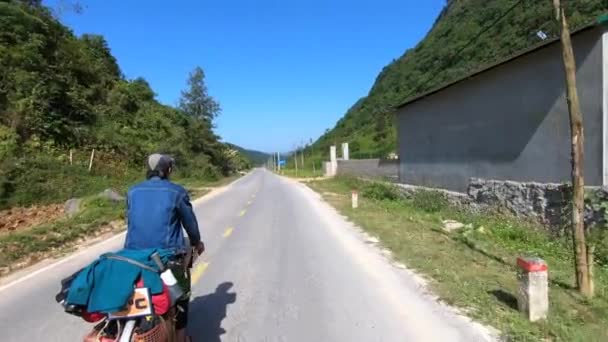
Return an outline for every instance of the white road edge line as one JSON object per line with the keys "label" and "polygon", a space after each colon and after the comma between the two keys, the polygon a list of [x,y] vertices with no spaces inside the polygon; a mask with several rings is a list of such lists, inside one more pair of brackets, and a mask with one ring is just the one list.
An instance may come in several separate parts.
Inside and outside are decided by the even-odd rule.
{"label": "white road edge line", "polygon": [[[52,264],[48,265],[33,272],[12,282],[2,286],[0,286],[0,292],[1,292],[15,285],[31,278],[39,274],[72,260],[90,251],[86,249],[76,253],[66,257]],[[105,240],[93,245],[88,247],[98,247],[113,241],[124,236],[126,232],[122,232]]]}
{"label": "white road edge line", "polygon": [[[0,286],[0,292],[29,279],[35,276],[72,260],[90,251],[88,249],[102,246],[124,236],[127,232],[122,232],[100,242],[89,246],[85,249],[81,251],[63,258],[51,264],[46,266],[4,285]],[[246,177],[250,175],[249,173],[227,185],[213,190],[206,195],[192,201],[193,206],[197,206],[207,201],[225,191]]]}

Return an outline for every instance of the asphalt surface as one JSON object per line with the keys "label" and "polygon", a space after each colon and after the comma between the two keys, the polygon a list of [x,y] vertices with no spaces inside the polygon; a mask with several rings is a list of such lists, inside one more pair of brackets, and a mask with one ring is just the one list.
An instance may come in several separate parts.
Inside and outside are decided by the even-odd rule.
{"label": "asphalt surface", "polygon": [[[277,176],[265,170],[256,170],[221,191],[195,203],[202,235],[207,245],[207,251],[193,271],[193,286],[189,330],[195,341],[410,341],[485,341],[491,338],[483,327],[470,322],[427,296],[415,277],[390,263],[374,245],[367,243],[364,236],[304,185]],[[79,341],[92,325],[64,313],[53,300],[61,279],[92,261],[101,253],[120,248],[125,237],[121,235],[55,264],[26,273],[27,278],[0,285],[0,341]]]}

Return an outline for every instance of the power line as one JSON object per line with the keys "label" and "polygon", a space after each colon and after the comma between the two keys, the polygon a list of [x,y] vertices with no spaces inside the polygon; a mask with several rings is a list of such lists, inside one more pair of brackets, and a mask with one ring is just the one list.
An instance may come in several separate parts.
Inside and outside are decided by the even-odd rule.
{"label": "power line", "polygon": [[[477,34],[455,53],[448,61],[451,64],[453,60],[457,57],[474,42],[480,38],[480,37],[497,24],[503,19],[519,5],[525,0],[518,0],[510,7],[491,23],[482,28]],[[429,82],[434,80],[439,73],[444,70],[448,67],[447,63],[446,63],[434,73],[432,77],[417,87],[417,89],[424,89],[429,83]],[[418,91],[414,90],[404,99],[406,100],[414,95]]]}

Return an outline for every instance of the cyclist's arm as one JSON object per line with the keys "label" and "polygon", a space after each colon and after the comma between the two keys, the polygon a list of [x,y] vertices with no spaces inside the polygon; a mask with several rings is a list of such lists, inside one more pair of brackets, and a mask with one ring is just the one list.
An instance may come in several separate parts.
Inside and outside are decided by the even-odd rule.
{"label": "cyclist's arm", "polygon": [[190,240],[190,244],[195,247],[201,240],[198,224],[197,220],[190,202],[189,196],[187,194],[183,194],[179,202],[177,207],[181,217],[181,221],[183,226],[187,233]]}

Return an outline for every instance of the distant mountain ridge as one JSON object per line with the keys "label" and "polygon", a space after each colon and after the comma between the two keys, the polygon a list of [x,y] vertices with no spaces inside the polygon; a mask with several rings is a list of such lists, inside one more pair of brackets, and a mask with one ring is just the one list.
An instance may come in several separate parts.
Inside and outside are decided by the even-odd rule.
{"label": "distant mountain ridge", "polygon": [[228,143],[228,146],[238,151],[247,158],[250,162],[252,166],[259,166],[265,164],[270,156],[270,154],[264,152],[253,150],[247,149],[234,144]]}

